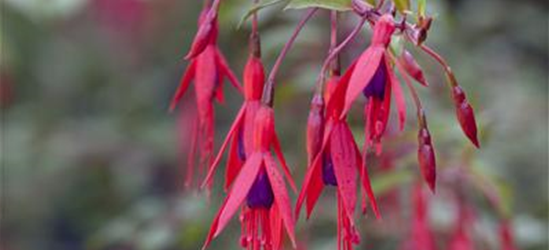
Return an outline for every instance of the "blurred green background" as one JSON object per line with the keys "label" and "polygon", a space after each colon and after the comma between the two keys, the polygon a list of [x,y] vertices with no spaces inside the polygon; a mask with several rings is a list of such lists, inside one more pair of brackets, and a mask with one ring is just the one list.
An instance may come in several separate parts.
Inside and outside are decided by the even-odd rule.
{"label": "blurred green background", "polygon": [[[2,246],[3,250],[64,249],[198,249],[204,240],[209,224],[221,201],[222,191],[216,190],[210,203],[202,194],[183,191],[181,170],[184,157],[177,135],[177,114],[168,114],[167,107],[186,64],[182,59],[196,31],[196,22],[201,6],[200,1],[152,0],[1,0],[0,106],[2,114],[1,155],[2,171]],[[548,1],[476,0],[429,1],[428,11],[436,17],[427,43],[447,58],[475,107],[481,128],[482,148],[474,153],[474,163],[487,175],[504,183],[506,200],[510,200],[514,230],[520,249],[547,249],[548,219],[548,33]],[[309,24],[282,67],[276,98],[277,126],[286,156],[295,171],[295,178],[300,184],[305,166],[304,132],[313,83],[326,50],[329,32],[326,13],[321,13]],[[463,150],[471,147],[459,129],[440,67],[417,50],[412,50],[426,71],[431,88],[419,90],[429,113],[429,120],[439,159],[439,168],[461,159]],[[223,0],[220,16],[220,46],[239,77],[246,59],[248,26],[235,28],[251,1]],[[261,28],[265,63],[268,69],[303,12],[292,10],[284,11],[278,6],[261,11]],[[335,249],[335,216],[331,199],[327,197],[312,223],[299,222],[298,234],[310,249]],[[368,249],[394,249],[406,234],[397,230],[390,234],[374,234],[381,223],[369,218],[364,221],[363,240]],[[220,143],[240,104],[240,97],[228,87],[227,104],[216,106],[216,146]],[[235,221],[214,244],[211,249],[237,249],[239,227]],[[476,232],[486,231],[489,244],[480,249],[497,249],[489,218],[487,223],[480,222]],[[441,221],[440,234],[448,234],[448,211],[434,208],[434,221]],[[366,47],[368,35],[363,35],[344,56],[345,63]],[[414,144],[415,124],[412,117],[405,134],[397,135],[398,140]],[[397,214],[386,211],[383,216],[388,220]],[[360,131],[360,121],[357,117],[352,124]],[[353,20],[347,18],[348,26],[352,27]]]}

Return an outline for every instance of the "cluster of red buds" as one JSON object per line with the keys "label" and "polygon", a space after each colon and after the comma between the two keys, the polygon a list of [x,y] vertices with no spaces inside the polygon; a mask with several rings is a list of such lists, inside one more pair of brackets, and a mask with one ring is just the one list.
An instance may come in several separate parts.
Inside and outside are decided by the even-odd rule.
{"label": "cluster of red buds", "polygon": [[[338,11],[330,10],[331,27],[330,48],[316,83],[307,126],[308,167],[294,210],[286,186],[288,182],[293,192],[298,192],[283,154],[280,141],[275,131],[273,104],[276,75],[283,60],[302,29],[319,8],[311,7],[304,15],[267,76],[261,58],[261,46],[256,7],[252,12],[252,29],[249,42],[249,53],[243,76],[243,88],[217,46],[219,0],[205,2],[198,24],[198,29],[191,47],[185,58],[189,63],[171,104],[171,109],[175,108],[194,80],[196,111],[192,118],[192,142],[188,158],[186,184],[192,185],[194,175],[204,179],[201,186],[211,190],[215,174],[225,151],[228,151],[224,185],[227,195],[211,227],[204,248],[220,233],[239,209],[242,228],[241,247],[248,249],[282,249],[285,233],[295,248],[296,244],[294,233],[295,222],[305,201],[308,218],[324,187],[332,187],[336,190],[338,214],[338,249],[351,249],[361,241],[355,222],[356,203],[360,194],[363,215],[369,205],[378,219],[380,214],[370,182],[366,158],[369,152],[380,154],[391,111],[391,98],[395,100],[400,131],[405,128],[407,110],[404,92],[396,72],[399,72],[414,101],[418,124],[418,162],[424,179],[434,193],[436,180],[435,150],[427,124],[426,116],[413,81],[417,81],[422,86],[428,86],[423,71],[410,52],[404,49],[402,44],[396,49],[391,42],[398,36],[424,51],[442,65],[450,84],[458,120],[466,136],[478,147],[477,130],[473,110],[450,68],[442,57],[424,44],[433,18],[420,14],[413,23],[409,21],[408,12],[396,12],[395,1],[379,1],[374,6],[360,0],[350,0],[351,14],[358,16],[358,23],[345,39],[338,41]],[[222,84],[225,76],[244,97],[244,101],[216,157],[213,157],[214,141],[214,101],[223,102],[224,97]],[[370,25],[374,32],[369,46],[345,70],[341,67],[340,54],[362,29],[364,25]],[[360,95],[364,97],[364,143],[360,149],[347,121],[351,108]],[[421,241],[430,242],[430,237],[425,226],[425,211],[421,195],[416,192],[414,197],[417,217],[414,221],[414,230]]]}

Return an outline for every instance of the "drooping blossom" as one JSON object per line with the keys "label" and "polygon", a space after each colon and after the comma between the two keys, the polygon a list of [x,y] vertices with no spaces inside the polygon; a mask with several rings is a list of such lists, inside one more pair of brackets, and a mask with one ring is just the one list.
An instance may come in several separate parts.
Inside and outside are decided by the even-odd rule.
{"label": "drooping blossom", "polygon": [[423,109],[417,95],[410,82],[409,76],[426,85],[421,69],[409,54],[405,54],[398,61],[388,48],[392,36],[396,29],[396,25],[391,15],[387,14],[380,17],[374,25],[374,32],[370,46],[364,51],[351,68],[351,76],[343,91],[338,93],[339,97],[344,99],[343,109],[341,116],[346,116],[349,111],[354,100],[362,93],[367,99],[364,111],[365,121],[365,137],[364,152],[373,146],[377,155],[381,154],[381,140],[387,127],[391,105],[391,97],[395,96],[399,120],[399,128],[403,130],[406,118],[406,103],[403,91],[398,80],[395,75],[392,65],[396,65],[410,89],[416,105],[420,130],[418,136],[418,158],[421,171],[431,190],[435,191],[436,173],[436,165],[434,149],[432,144]]}
{"label": "drooping blossom", "polygon": [[409,234],[409,238],[404,243],[401,248],[403,250],[433,250],[437,249],[435,244],[434,237],[429,224],[429,220],[428,216],[429,212],[429,204],[427,196],[423,186],[418,183],[412,188],[413,215],[412,222],[412,226],[411,230]]}
{"label": "drooping blossom", "polygon": [[358,59],[355,66],[352,70],[349,82],[345,92],[341,93],[345,98],[343,109],[340,116],[346,116],[356,98],[362,93],[367,99],[364,111],[366,121],[365,125],[366,145],[376,145],[378,154],[380,151],[380,140],[387,126],[390,111],[391,101],[391,96],[394,95],[396,100],[399,118],[400,129],[403,129],[406,117],[406,109],[404,96],[400,85],[392,69],[389,53],[387,48],[391,40],[392,35],[396,28],[393,19],[391,15],[386,14],[379,18],[374,27],[374,32],[370,46],[366,49]]}
{"label": "drooping blossom", "polygon": [[[181,79],[180,84],[173,98],[170,106],[170,110],[174,109],[189,87],[190,82],[194,80],[197,115],[195,118],[198,124],[194,133],[197,137],[190,143],[199,149],[198,151],[194,147],[189,150],[199,152],[200,157],[199,168],[199,173],[205,174],[204,169],[212,164],[214,141],[214,111],[213,102],[216,98],[221,104],[224,100],[223,85],[223,80],[226,76],[232,84],[237,90],[241,91],[240,83],[229,67],[224,57],[217,47],[217,19],[210,17],[212,12],[206,7],[201,14],[199,24],[199,33],[206,23],[211,27],[206,37],[198,41],[193,41],[193,50],[196,42],[203,43],[208,41],[202,51],[191,59],[187,68]],[[186,185],[190,185],[193,177],[189,177]],[[189,168],[194,167],[194,164],[189,164]],[[191,158],[190,163],[195,161]]]}
{"label": "drooping blossom", "polygon": [[[253,127],[253,144],[241,169],[238,173],[227,196],[213,222],[205,243],[203,249],[207,248],[212,239],[219,235],[239,208],[242,208],[240,219],[242,227],[242,234],[240,242],[243,248],[254,250],[265,249],[282,249],[283,230],[284,228],[295,249],[296,245],[294,233],[295,222],[285,182],[277,167],[275,160],[270,151],[276,145],[278,140],[274,128],[274,112],[272,108],[262,104],[257,111]],[[279,161],[284,162],[283,158],[279,155]],[[287,181],[292,181],[290,176]]]}
{"label": "drooping blossom", "polygon": [[308,219],[325,185],[336,187],[338,210],[338,249],[353,249],[353,245],[360,243],[360,237],[354,219],[357,196],[357,178],[361,181],[363,213],[366,211],[366,197],[367,195],[376,216],[380,217],[365,165],[362,160],[361,154],[355,142],[351,131],[345,119],[340,116],[343,104],[343,99],[331,100],[336,97],[336,92],[345,90],[337,87],[350,79],[350,73],[346,73],[343,77],[334,75],[328,80],[324,98],[328,104],[326,108],[326,120],[321,147],[308,167],[303,186],[298,198],[296,206],[296,214],[298,216],[304,201]]}
{"label": "drooping blossom", "polygon": [[[253,134],[254,120],[257,112],[261,105],[261,98],[263,90],[265,78],[264,67],[261,61],[260,54],[259,42],[258,38],[252,35],[250,54],[244,70],[244,102],[223,143],[218,154],[210,168],[209,172],[204,181],[204,185],[210,182],[220,162],[224,152],[229,145],[229,149],[225,179],[225,190],[229,187],[239,172],[243,164],[251,153],[253,149]],[[273,137],[273,145],[275,152],[279,158],[285,174],[289,177],[290,171],[283,156],[280,143],[277,137]],[[290,184],[293,190],[296,190],[295,185],[292,180]]]}

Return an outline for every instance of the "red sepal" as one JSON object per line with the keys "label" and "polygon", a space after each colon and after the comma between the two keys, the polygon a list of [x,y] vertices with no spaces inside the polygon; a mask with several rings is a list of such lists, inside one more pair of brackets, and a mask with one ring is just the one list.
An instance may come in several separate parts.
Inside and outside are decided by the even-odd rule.
{"label": "red sepal", "polygon": [[474,145],[479,149],[480,146],[477,135],[477,127],[474,112],[471,106],[467,100],[466,96],[460,85],[453,87],[452,91],[453,95],[454,103],[456,110],[456,114],[459,122],[462,129],[465,134]]}

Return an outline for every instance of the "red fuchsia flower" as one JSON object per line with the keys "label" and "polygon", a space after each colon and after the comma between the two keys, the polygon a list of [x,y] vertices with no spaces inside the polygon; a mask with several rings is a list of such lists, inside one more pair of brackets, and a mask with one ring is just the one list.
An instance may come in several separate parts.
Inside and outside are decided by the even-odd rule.
{"label": "red fuchsia flower", "polygon": [[[198,125],[194,133],[198,136],[193,144],[200,144],[200,162],[199,167],[200,173],[204,173],[205,164],[209,166],[212,164],[212,158],[214,138],[214,114],[213,101],[215,97],[221,104],[224,100],[222,81],[226,76],[236,89],[241,91],[240,83],[234,74],[230,69],[224,57],[216,46],[217,34],[217,22],[215,18],[211,23],[212,27],[206,39],[208,42],[204,49],[197,55],[191,59],[190,63],[182,77],[178,88],[171,103],[170,110],[174,109],[187,90],[191,81],[194,79],[197,114]],[[210,14],[209,7],[202,12],[199,24],[202,27]],[[192,177],[190,180],[186,185],[190,185],[192,181]],[[195,164],[191,164],[187,167],[191,168]],[[196,150],[191,147],[191,151]]]}
{"label": "red fuchsia flower", "polygon": [[[338,85],[345,85],[349,80],[352,69],[340,79],[336,74],[328,80],[325,99],[328,104],[326,111],[326,121],[322,141],[322,145],[307,170],[303,186],[298,198],[296,206],[296,216],[298,216],[303,202],[306,202],[307,217],[308,219],[325,185],[334,186],[337,190],[338,214],[338,249],[353,249],[353,245],[359,243],[360,237],[355,226],[354,218],[357,196],[357,175],[362,182],[363,198],[362,208],[364,213],[366,209],[366,194],[369,199],[376,216],[380,217],[379,213],[366,168],[363,164],[362,158],[351,131],[345,119],[340,116],[343,105],[343,99],[338,97],[337,92],[345,90]],[[310,138],[309,142],[317,140]]]}
{"label": "red fuchsia flower", "polygon": [[[253,250],[266,249],[273,249],[277,250],[282,248],[283,227],[285,229],[295,249],[296,245],[294,231],[295,221],[291,209],[290,199],[286,189],[284,179],[280,174],[275,161],[270,152],[271,148],[276,146],[278,140],[274,128],[274,112],[272,108],[263,104],[258,110],[254,121],[253,146],[246,158],[244,164],[235,179],[231,189],[220,210],[214,219],[203,249],[207,247],[213,238],[218,236],[239,208],[242,207],[242,213],[240,218],[242,226],[242,236],[240,242],[242,247]],[[291,177],[287,175],[288,181],[292,182]],[[284,162],[283,158],[279,156],[279,161]]]}
{"label": "red fuchsia flower", "polygon": [[380,140],[387,126],[389,116],[391,101],[391,95],[395,95],[398,110],[400,129],[403,129],[406,116],[406,111],[404,95],[400,85],[392,69],[389,53],[387,48],[391,40],[391,37],[396,28],[391,15],[385,14],[376,23],[374,27],[374,32],[371,44],[362,54],[357,60],[356,65],[352,71],[350,80],[346,88],[346,92],[340,94],[345,95],[344,107],[341,115],[342,117],[347,114],[352,104],[361,92],[367,99],[367,103],[364,110],[366,121],[365,125],[366,145],[376,145],[378,154],[380,152]]}
{"label": "red fuchsia flower", "polygon": [[500,222],[499,229],[499,235],[501,247],[502,250],[517,250],[519,249],[515,246],[514,237],[512,231],[511,224],[508,220],[504,219],[504,220]]}
{"label": "red fuchsia flower", "polygon": [[421,184],[417,183],[412,190],[412,198],[414,209],[412,223],[412,228],[409,236],[410,238],[406,241],[402,247],[402,250],[433,250],[437,249],[435,243],[432,231],[430,229],[428,216],[429,206],[428,198],[426,197],[426,193]]}
{"label": "red fuchsia flower", "polygon": [[[265,78],[264,69],[260,56],[259,41],[252,36],[251,47],[251,52],[244,70],[244,102],[235,120],[232,125],[226,138],[222,145],[218,154],[211,167],[203,185],[209,183],[212,179],[216,169],[220,162],[224,152],[230,143],[225,180],[225,190],[231,185],[247,158],[252,153],[253,147],[253,134],[254,120],[257,112],[261,105],[261,98],[263,90]],[[289,178],[290,171],[283,156],[280,143],[277,137],[273,137],[273,145],[275,152],[281,161],[282,166],[285,173]],[[292,180],[290,184],[293,190],[296,190],[295,185]]]}

